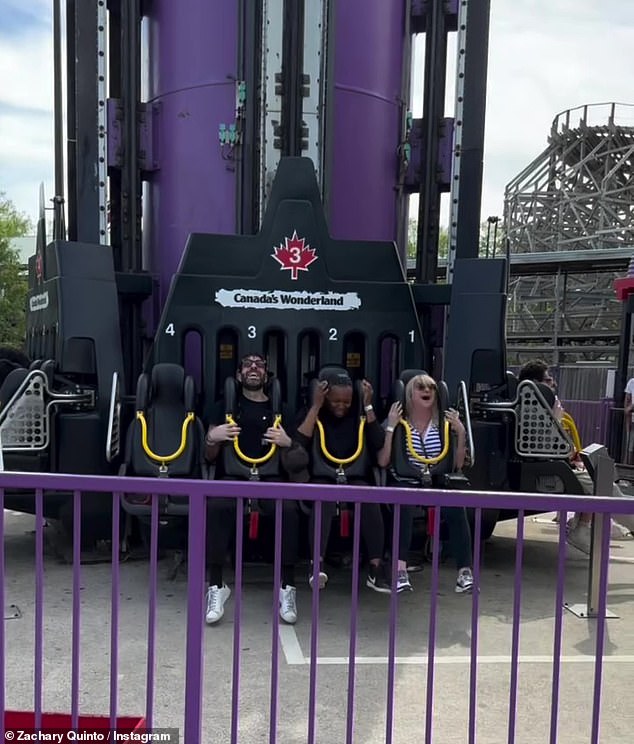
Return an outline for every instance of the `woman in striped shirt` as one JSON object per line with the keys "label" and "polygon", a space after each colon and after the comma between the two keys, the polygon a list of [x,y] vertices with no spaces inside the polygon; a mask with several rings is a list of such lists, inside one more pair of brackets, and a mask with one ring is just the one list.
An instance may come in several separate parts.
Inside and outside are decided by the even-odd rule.
{"label": "woman in striped shirt", "polygon": [[[400,402],[396,402],[391,406],[387,420],[385,444],[377,456],[378,464],[382,467],[388,467],[392,459],[392,442],[394,429],[403,419],[410,425],[412,436],[412,448],[417,455],[427,458],[437,457],[443,449],[440,430],[437,384],[430,375],[421,374],[413,377],[407,384],[405,390],[405,416]],[[470,591],[473,585],[471,536],[465,509],[461,507],[441,507],[441,518],[447,523],[450,548],[458,569],[455,591],[459,593]],[[406,568],[406,558],[412,535],[413,507],[401,507],[397,591],[411,589]],[[445,413],[453,438],[453,470],[458,471],[463,467],[466,453],[465,438],[465,429],[456,410],[449,408]],[[420,480],[416,481],[400,478],[391,467],[388,484],[405,486],[420,485]],[[409,464],[421,469],[426,466],[408,452]]]}

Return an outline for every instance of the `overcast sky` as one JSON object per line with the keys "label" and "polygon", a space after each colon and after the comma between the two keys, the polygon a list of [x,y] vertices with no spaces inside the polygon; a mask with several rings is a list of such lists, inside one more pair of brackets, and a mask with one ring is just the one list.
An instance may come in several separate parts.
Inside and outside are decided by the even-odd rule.
{"label": "overcast sky", "polygon": [[[634,0],[491,0],[491,16],[483,204],[481,215],[502,214],[504,186],[544,148],[553,117],[561,111],[588,103],[615,101],[634,104],[634,83],[632,79],[634,35]],[[0,0],[0,187],[19,209],[33,217],[36,213],[39,182],[44,180],[47,197],[52,196],[53,172],[52,65],[51,0]],[[448,95],[453,98],[453,80],[449,78]],[[634,107],[630,119],[634,127]]]}

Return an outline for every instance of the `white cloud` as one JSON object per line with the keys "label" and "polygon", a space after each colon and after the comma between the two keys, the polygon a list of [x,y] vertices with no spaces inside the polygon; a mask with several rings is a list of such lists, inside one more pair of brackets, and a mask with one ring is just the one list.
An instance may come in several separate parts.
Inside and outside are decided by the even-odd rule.
{"label": "white cloud", "polygon": [[[50,15],[50,4],[44,0],[29,5],[9,0],[2,0],[0,22],[7,18],[7,13],[17,13],[19,8],[30,16],[28,24],[13,28],[11,35],[0,35],[0,153],[0,188],[15,205],[18,210],[27,214],[33,219],[37,214],[39,183],[44,180],[47,198],[51,197],[53,192],[53,93],[52,38],[50,25],[41,22]],[[39,8],[43,13],[37,22],[35,14]]]}
{"label": "white cloud", "polygon": [[[504,186],[545,148],[552,120],[558,112],[588,103],[615,101],[634,103],[630,63],[634,24],[634,2],[626,0],[491,0],[485,161],[482,215],[502,214]],[[45,180],[47,197],[52,194],[53,151],[52,92],[53,88],[51,0],[0,0],[0,190],[5,190],[20,209],[34,216],[39,181]],[[451,102],[454,91],[452,63],[447,75],[447,98]],[[454,45],[450,43],[450,55],[454,54]]]}

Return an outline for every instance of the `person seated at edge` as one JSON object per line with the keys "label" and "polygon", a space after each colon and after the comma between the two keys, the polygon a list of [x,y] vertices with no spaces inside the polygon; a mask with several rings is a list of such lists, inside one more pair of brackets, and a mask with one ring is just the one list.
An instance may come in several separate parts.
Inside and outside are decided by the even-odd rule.
{"label": "person seated at edge", "polygon": [[[400,402],[393,403],[387,417],[385,443],[378,455],[378,462],[381,467],[389,467],[392,458],[393,431],[403,418],[411,426],[413,450],[419,455],[428,458],[438,457],[442,450],[436,381],[429,375],[421,374],[413,377],[405,387],[405,413]],[[473,588],[471,532],[464,507],[441,507],[440,516],[447,523],[450,549],[455,560],[458,573],[455,589],[456,593],[468,592]],[[411,543],[414,507],[401,507],[400,522],[398,568],[398,583],[403,589],[412,590],[408,576],[406,558]],[[466,453],[465,430],[457,412],[449,407],[445,414],[453,435],[454,471],[459,471],[464,465]],[[393,468],[389,468],[387,484],[399,487],[409,487],[420,485],[420,481],[404,479],[396,474]],[[422,468],[422,463],[408,455],[409,462],[415,467]]]}
{"label": "person seated at edge", "polygon": [[[223,446],[231,446],[235,438],[239,437],[240,448],[248,457],[255,458],[262,457],[273,443],[280,448],[289,448],[293,442],[282,426],[273,428],[273,412],[265,388],[268,377],[266,360],[259,354],[247,354],[240,362],[236,375],[240,388],[237,413],[234,424],[224,422],[224,405],[220,404],[206,435],[205,442],[205,457],[210,462],[221,461],[217,458]],[[217,623],[224,614],[224,606],[231,593],[230,588],[223,582],[223,565],[235,529],[236,503],[233,499],[209,498],[207,504],[207,537],[206,546],[208,587],[207,591],[206,620],[207,624]],[[297,620],[295,577],[295,566],[298,554],[299,508],[296,501],[283,500],[281,585],[279,597],[279,611],[281,620],[293,625]],[[275,503],[269,500],[259,502],[260,511],[269,516],[274,515]],[[228,478],[221,471],[217,477]]]}
{"label": "person seated at edge", "polygon": [[[318,419],[323,426],[327,451],[334,457],[344,459],[353,455],[357,449],[359,420],[356,411],[352,410],[353,396],[353,381],[344,370],[340,372],[332,372],[324,379],[320,379],[315,387],[310,407],[300,412],[297,418],[298,424],[294,437],[310,453]],[[361,505],[360,524],[361,535],[366,547],[369,563],[366,585],[377,592],[390,593],[390,582],[383,563],[384,541],[384,526],[380,505],[375,502]],[[376,463],[376,454],[383,444],[384,433],[376,418],[372,403],[374,389],[365,378],[362,382],[363,405],[366,417],[364,448],[368,448],[372,463]],[[324,588],[328,580],[323,565],[323,559],[336,506],[334,502],[322,502],[322,527],[320,549],[319,588]],[[370,468],[363,478],[353,476],[347,480],[348,485],[370,485],[374,481]],[[311,513],[310,530],[311,555],[313,555],[314,509]],[[335,483],[332,479],[314,477],[311,471],[310,483]],[[312,587],[312,571],[308,580]]]}
{"label": "person seated at edge", "polygon": [[[556,382],[547,363],[541,359],[534,359],[524,364],[518,375],[518,381],[528,380],[545,385],[555,394],[555,402],[552,409],[553,416],[560,422],[563,418],[564,410],[556,394],[557,390]],[[590,554],[592,513],[581,512],[574,515],[567,525],[567,542],[578,549],[585,553]],[[594,483],[579,457],[576,453],[571,460],[570,464],[577,479],[585,495],[594,495]],[[628,539],[631,535],[629,529],[612,519],[611,526],[611,540]],[[616,482],[613,486],[613,496],[623,498],[624,495]],[[626,520],[627,516],[623,515],[622,519]]]}

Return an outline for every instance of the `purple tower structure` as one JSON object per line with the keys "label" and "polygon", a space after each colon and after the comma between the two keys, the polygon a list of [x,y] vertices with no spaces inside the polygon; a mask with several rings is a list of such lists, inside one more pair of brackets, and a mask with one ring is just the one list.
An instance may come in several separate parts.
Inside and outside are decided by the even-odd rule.
{"label": "purple tower structure", "polygon": [[[247,5],[207,0],[157,0],[150,8],[148,53],[150,102],[155,107],[158,131],[158,169],[151,174],[144,204],[146,266],[159,280],[162,305],[190,232],[234,233],[258,231],[258,216],[245,228],[237,198],[240,192],[256,194],[253,214],[261,215],[277,163],[282,155],[309,155],[318,169],[334,237],[395,240],[397,236],[397,154],[404,113],[403,88],[404,50],[408,47],[405,29],[405,3],[380,0],[348,0],[336,3],[317,0],[297,14],[297,7],[282,0]],[[307,79],[312,93],[297,92]],[[224,146],[221,139],[231,131],[234,138]],[[326,103],[332,107],[326,118]],[[245,123],[256,120],[250,129]]]}
{"label": "purple tower structure", "polygon": [[188,235],[193,232],[236,233],[236,172],[229,162],[223,159],[218,137],[219,123],[233,120],[235,116],[238,35],[236,3],[202,0],[156,0],[150,7],[148,56],[149,60],[149,101],[158,105],[159,167],[151,176],[144,212],[148,219],[144,241],[147,267],[159,280],[161,305],[168,291],[171,278],[178,266]]}
{"label": "purple tower structure", "polygon": [[330,228],[333,236],[349,239],[397,240],[397,185],[398,167],[397,152],[407,103],[402,96],[403,86],[404,54],[410,43],[405,32],[405,3],[380,0],[349,0],[335,4],[334,99],[332,150],[329,154],[330,170],[328,175]]}

